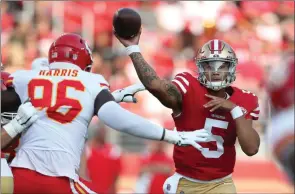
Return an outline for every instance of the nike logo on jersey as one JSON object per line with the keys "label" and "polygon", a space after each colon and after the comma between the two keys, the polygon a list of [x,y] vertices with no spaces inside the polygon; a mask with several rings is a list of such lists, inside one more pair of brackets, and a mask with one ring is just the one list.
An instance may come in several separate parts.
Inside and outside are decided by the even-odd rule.
{"label": "nike logo on jersey", "polygon": [[220,119],[225,119],[225,116],[218,115],[214,114],[211,114],[212,117]]}
{"label": "nike logo on jersey", "polygon": [[242,110],[242,111],[244,114],[245,116],[247,114],[247,110],[243,107],[240,106],[240,107]]}

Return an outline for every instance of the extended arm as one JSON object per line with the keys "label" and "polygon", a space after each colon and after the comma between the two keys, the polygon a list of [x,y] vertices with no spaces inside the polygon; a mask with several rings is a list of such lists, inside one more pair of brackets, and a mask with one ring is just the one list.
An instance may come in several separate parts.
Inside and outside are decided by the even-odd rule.
{"label": "extended arm", "polygon": [[130,56],[139,78],[147,90],[151,93],[165,106],[172,109],[175,113],[181,111],[182,99],[181,93],[180,92],[176,86],[170,81],[163,79],[159,78],[159,77],[152,67],[147,63],[140,52],[133,52]]}
{"label": "extended arm", "polygon": [[119,105],[115,102],[113,97],[108,90],[102,90],[96,97],[94,110],[98,117],[103,122],[108,126],[116,130],[135,136],[147,139],[156,140],[162,140],[173,144],[182,145],[191,145],[198,149],[202,148],[195,142],[205,141],[208,136],[208,133],[201,132],[197,133],[193,136],[185,135],[181,135],[175,130],[168,130],[158,125],[152,123],[147,120],[124,109]]}
{"label": "extended arm", "polygon": [[160,78],[159,77],[154,70],[145,60],[142,55],[138,46],[141,33],[141,28],[137,35],[130,39],[126,39],[119,37],[114,31],[114,34],[117,38],[126,48],[127,53],[131,58],[139,78],[147,90],[151,93],[165,106],[172,109],[174,113],[181,112],[182,101],[182,97],[180,92],[176,86],[170,81],[165,80]]}
{"label": "extended arm", "polygon": [[[162,140],[166,130],[161,127],[150,122],[137,115],[134,114],[124,109],[119,105],[115,101],[113,97],[108,90],[102,90],[96,98],[95,103],[95,111],[100,119],[107,125],[112,128],[116,130],[130,134],[139,137],[155,140]],[[143,129],[150,129],[148,130],[141,130]]]}

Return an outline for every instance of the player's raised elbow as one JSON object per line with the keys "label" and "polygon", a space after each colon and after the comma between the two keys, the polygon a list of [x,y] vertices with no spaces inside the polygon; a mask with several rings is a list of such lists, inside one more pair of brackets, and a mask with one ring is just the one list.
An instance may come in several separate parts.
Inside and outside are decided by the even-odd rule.
{"label": "player's raised elbow", "polygon": [[259,150],[259,146],[255,147],[253,147],[246,149],[243,150],[244,153],[248,156],[253,156],[257,154]]}

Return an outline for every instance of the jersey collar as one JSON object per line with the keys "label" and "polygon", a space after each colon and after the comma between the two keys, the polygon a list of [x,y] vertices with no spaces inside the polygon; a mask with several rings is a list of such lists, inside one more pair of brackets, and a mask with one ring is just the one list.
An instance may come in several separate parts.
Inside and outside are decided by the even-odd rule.
{"label": "jersey collar", "polygon": [[49,65],[49,69],[75,69],[80,70],[82,69],[78,66],[74,64],[65,62],[54,62]]}

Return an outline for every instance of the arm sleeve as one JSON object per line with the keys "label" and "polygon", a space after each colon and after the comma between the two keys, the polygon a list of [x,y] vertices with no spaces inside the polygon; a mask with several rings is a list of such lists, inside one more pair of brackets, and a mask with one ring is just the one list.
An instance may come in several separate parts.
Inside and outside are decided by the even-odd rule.
{"label": "arm sleeve", "polygon": [[155,124],[152,123],[143,118],[128,111],[124,109],[114,101],[110,101],[105,103],[99,109],[97,114],[100,120],[110,127],[118,131],[130,134],[131,135],[147,139],[156,140],[160,140],[162,137],[164,132],[164,128]]}

